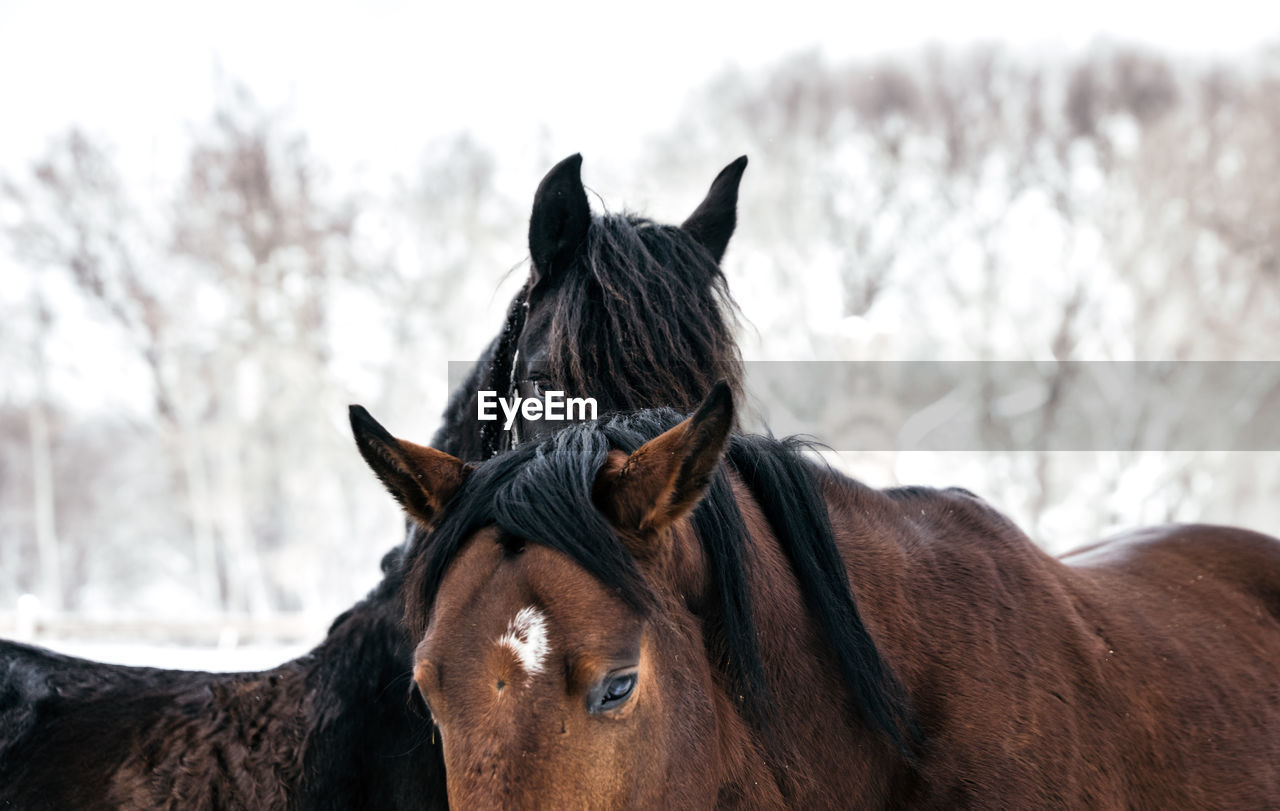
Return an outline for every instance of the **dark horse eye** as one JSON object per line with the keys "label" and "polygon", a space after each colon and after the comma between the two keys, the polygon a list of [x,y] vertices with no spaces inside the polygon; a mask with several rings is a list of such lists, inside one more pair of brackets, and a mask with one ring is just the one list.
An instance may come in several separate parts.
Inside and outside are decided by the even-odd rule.
{"label": "dark horse eye", "polygon": [[595,711],[602,711],[612,709],[622,704],[631,696],[637,681],[637,675],[635,671],[610,676],[605,680],[599,692]]}
{"label": "dark horse eye", "polygon": [[529,381],[536,396],[543,397],[550,388],[552,384],[551,378],[542,372],[532,372],[529,376]]}

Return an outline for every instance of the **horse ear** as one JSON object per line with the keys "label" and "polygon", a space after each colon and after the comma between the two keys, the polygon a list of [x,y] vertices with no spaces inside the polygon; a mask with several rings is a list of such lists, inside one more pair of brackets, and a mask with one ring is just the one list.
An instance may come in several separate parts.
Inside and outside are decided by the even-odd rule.
{"label": "horse ear", "polygon": [[586,236],[591,220],[589,204],[581,179],[582,155],[576,154],[563,160],[550,170],[541,182],[535,194],[529,227],[529,246],[533,265],[532,274],[535,285],[542,279],[554,274],[569,264]]}
{"label": "horse ear", "polygon": [[749,159],[744,155],[735,160],[719,173],[713,182],[706,197],[689,218],[683,223],[682,228],[710,251],[717,264],[721,260],[736,226],[736,207],[740,182]]}
{"label": "horse ear", "polygon": [[351,405],[348,410],[356,446],[371,469],[412,518],[426,526],[453,495],[472,468],[447,453],[395,438],[360,405]]}
{"label": "horse ear", "polygon": [[727,382],[719,381],[694,415],[638,448],[615,469],[606,496],[606,510],[619,527],[643,533],[659,532],[691,511],[705,492],[725,449],[734,420],[734,414],[731,390]]}

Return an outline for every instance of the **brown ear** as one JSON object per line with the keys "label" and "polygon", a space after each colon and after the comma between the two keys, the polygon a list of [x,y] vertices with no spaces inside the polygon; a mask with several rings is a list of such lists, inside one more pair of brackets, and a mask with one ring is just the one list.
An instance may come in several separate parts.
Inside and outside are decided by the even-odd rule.
{"label": "brown ear", "polygon": [[645,533],[659,532],[692,510],[704,493],[723,454],[734,420],[731,389],[725,381],[719,381],[694,415],[638,448],[616,470],[608,487],[605,507],[619,527]]}
{"label": "brown ear", "polygon": [[471,468],[449,454],[393,437],[361,405],[350,405],[349,412],[351,426],[358,449],[368,465],[410,516],[425,526],[449,500],[461,485]]}

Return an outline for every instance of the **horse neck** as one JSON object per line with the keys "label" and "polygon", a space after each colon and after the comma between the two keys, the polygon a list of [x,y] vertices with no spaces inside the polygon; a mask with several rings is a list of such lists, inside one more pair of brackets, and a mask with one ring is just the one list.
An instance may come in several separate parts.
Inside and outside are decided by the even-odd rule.
{"label": "horse neck", "polygon": [[[787,557],[766,518],[742,481],[735,475],[731,477],[735,496],[752,540],[752,557],[747,573],[761,655],[768,679],[772,712],[767,733],[752,729],[730,697],[722,693],[717,698],[717,712],[721,727],[721,762],[725,772],[723,794],[733,794],[740,786],[750,805],[804,807],[863,807],[879,804],[889,791],[890,783],[904,768],[902,759],[882,736],[861,723],[821,631],[810,616]],[[759,782],[763,788],[749,788]]]}
{"label": "horse neck", "polygon": [[[911,698],[925,739],[920,765],[910,769],[899,768],[887,787],[893,805],[965,804],[971,790],[975,747],[992,764],[1010,755],[1005,743],[1023,731],[1003,698],[1033,696],[1051,713],[1067,706],[1046,691],[1024,691],[1039,672],[1047,683],[1072,671],[1072,637],[1058,624],[1071,613],[1072,600],[1061,582],[1064,569],[999,512],[969,492],[953,489],[895,488],[881,492],[834,476],[825,488],[829,513],[859,610],[880,651]],[[1014,806],[1035,804],[1034,784],[1014,785],[1010,772],[999,790]],[[1049,759],[1034,766],[1041,773],[1061,765]],[[1054,628],[1047,638],[1033,635],[1045,626]]]}
{"label": "horse neck", "polygon": [[304,752],[306,779],[298,807],[315,808],[368,807],[391,808],[445,807],[444,782],[439,747],[431,743],[431,722],[414,713],[410,700],[410,648],[401,627],[402,603],[398,596],[399,576],[390,573],[372,594],[337,621],[323,643],[303,659],[309,729]]}

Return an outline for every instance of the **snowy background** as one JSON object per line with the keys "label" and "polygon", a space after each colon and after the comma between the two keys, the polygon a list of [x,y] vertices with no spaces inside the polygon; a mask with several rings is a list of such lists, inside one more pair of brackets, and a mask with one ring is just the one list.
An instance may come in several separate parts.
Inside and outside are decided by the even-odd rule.
{"label": "snowy background", "polygon": [[[1280,360],[1280,12],[1262,18],[1255,3],[1219,2],[1201,17],[1176,17],[1163,8],[1086,1],[1047,12],[1020,4],[895,4],[892,11],[794,1],[784,16],[660,1],[626,16],[593,4],[519,4],[443,9],[411,4],[33,3],[0,1],[0,620],[0,632],[96,658],[203,668],[260,667],[302,650],[378,579],[377,558],[400,537],[401,516],[352,450],[345,405],[360,401],[399,436],[430,438],[447,396],[447,362],[472,359],[493,335],[524,272],[527,213],[537,181],[556,160],[580,150],[593,204],[680,222],[720,168],[741,153],[751,156],[725,272],[745,317],[739,337],[748,361],[877,360]],[[839,462],[872,483],[960,484],[986,497],[1054,552],[1139,523],[1206,519],[1280,532],[1280,453],[1158,449],[1138,443],[1092,452],[843,453]],[[1276,400],[1270,384],[1237,406],[1246,419]],[[1142,405],[1157,414],[1169,399],[1153,389]],[[1061,367],[1045,364],[1049,392]],[[754,400],[768,422],[769,397]]]}

